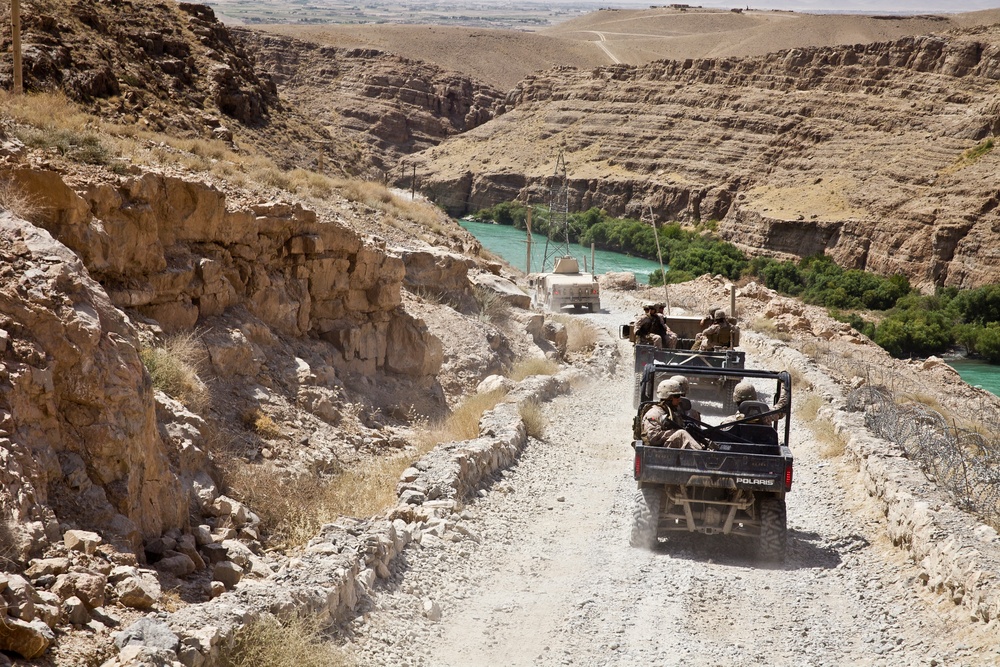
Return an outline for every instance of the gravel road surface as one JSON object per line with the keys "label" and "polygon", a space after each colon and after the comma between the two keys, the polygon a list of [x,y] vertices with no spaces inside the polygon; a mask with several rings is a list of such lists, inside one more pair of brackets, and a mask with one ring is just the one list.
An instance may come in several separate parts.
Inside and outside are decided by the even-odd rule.
{"label": "gravel road surface", "polygon": [[[916,581],[915,571],[883,537],[879,517],[842,458],[821,458],[808,424],[792,420],[797,479],[788,500],[789,553],[780,567],[759,566],[749,555],[749,544],[737,539],[693,535],[663,540],[652,553],[628,546],[635,484],[631,474],[631,350],[626,341],[617,373],[579,388],[545,406],[549,421],[543,441],[531,440],[518,465],[506,471],[466,507],[463,522],[468,534],[412,545],[396,562],[392,579],[380,585],[347,630],[349,647],[361,665],[415,665],[445,667],[575,665],[588,666],[810,666],[829,665],[940,666],[1000,664],[999,644],[990,629],[970,622],[950,603],[933,596]],[[607,313],[588,317],[601,326],[616,327],[623,314]]]}

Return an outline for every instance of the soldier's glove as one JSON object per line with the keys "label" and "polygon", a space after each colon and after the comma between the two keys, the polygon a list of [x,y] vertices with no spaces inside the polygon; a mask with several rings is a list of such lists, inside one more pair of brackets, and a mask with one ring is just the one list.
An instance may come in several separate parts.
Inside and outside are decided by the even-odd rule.
{"label": "soldier's glove", "polygon": [[671,419],[669,414],[664,414],[658,418],[657,422],[660,428],[666,430],[672,428],[676,428]]}

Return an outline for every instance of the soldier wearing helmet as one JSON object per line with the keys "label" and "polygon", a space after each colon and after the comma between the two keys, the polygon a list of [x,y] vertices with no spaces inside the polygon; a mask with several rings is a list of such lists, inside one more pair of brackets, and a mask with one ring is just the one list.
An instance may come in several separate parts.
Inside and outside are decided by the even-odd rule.
{"label": "soldier wearing helmet", "polygon": [[711,351],[719,349],[731,349],[737,347],[739,343],[739,328],[735,323],[735,319],[727,317],[726,310],[718,309],[714,311],[712,323],[701,332],[696,339],[693,349],[701,351]]}
{"label": "soldier wearing helmet", "polygon": [[678,337],[669,327],[665,321],[664,311],[667,304],[662,302],[654,303],[654,332],[661,336],[663,347],[668,348],[676,348]]}
{"label": "soldier wearing helmet", "polygon": [[649,446],[661,446],[686,449],[705,449],[684,427],[684,417],[680,407],[683,392],[680,383],[671,378],[661,381],[656,390],[657,403],[644,413],[641,422],[641,436],[643,443]]}
{"label": "soldier wearing helmet", "polygon": [[656,312],[655,304],[651,303],[647,303],[643,305],[644,315],[636,322],[634,331],[637,341],[643,344],[652,345],[656,348],[663,348],[663,338],[656,330],[658,323]]}
{"label": "soldier wearing helmet", "polygon": [[684,416],[700,421],[701,415],[699,411],[693,408],[690,400],[687,396],[690,384],[688,378],[682,375],[674,375],[669,380],[677,381],[682,391],[682,397],[680,403],[680,408]]}
{"label": "soldier wearing helmet", "polygon": [[[785,417],[788,404],[788,393],[784,391],[783,384],[778,401],[772,409],[764,402],[760,401],[755,386],[748,380],[744,379],[736,385],[733,391],[733,401],[737,406],[737,413],[722,420],[722,424],[745,420],[752,417],[747,423],[771,424]],[[775,414],[753,417],[772,410],[781,410]]]}

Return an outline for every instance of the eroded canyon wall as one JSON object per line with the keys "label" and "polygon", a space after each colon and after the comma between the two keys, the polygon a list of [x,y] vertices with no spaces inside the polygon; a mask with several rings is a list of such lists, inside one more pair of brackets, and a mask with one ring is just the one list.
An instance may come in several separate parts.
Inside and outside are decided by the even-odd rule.
{"label": "eroded canyon wall", "polygon": [[922,286],[941,284],[969,287],[1000,280],[1000,270],[989,249],[996,246],[998,190],[993,179],[999,159],[987,141],[1000,127],[1000,105],[996,93],[1000,70],[1000,33],[984,31],[974,36],[909,38],[890,43],[794,50],[763,57],[658,62],[639,67],[618,65],[583,71],[560,68],[526,79],[506,97],[505,113],[486,125],[418,155],[418,176],[430,197],[456,215],[514,198],[545,204],[557,154],[563,152],[568,167],[573,211],[597,206],[614,215],[640,217],[651,209],[658,220],[720,219],[719,233],[749,252],[794,257],[825,251],[843,264],[883,273],[904,272]]}

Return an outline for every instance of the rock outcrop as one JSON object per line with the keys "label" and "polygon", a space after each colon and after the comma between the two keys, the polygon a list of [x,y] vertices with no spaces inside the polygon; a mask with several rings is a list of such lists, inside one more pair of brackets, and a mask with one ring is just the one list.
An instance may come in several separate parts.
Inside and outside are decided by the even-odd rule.
{"label": "rock outcrop", "polygon": [[0,217],[0,251],[5,269],[0,280],[0,351],[3,371],[0,380],[0,447],[3,504],[26,529],[29,552],[60,539],[60,523],[89,527],[128,551],[170,529],[187,528],[190,506],[204,512],[219,496],[207,470],[202,420],[162,394],[155,395],[139,354],[140,334],[124,310],[167,333],[211,326],[205,345],[219,378],[253,378],[266,360],[257,344],[283,337],[320,344],[322,364],[314,371],[301,360],[316,401],[337,388],[336,374],[397,374],[427,386],[442,364],[441,343],[400,306],[403,260],[340,224],[323,222],[301,206],[272,202],[245,210],[229,211],[223,194],[207,185],[151,174],[114,184],[94,184],[78,194],[52,172],[23,169],[8,174],[21,188],[46,202],[34,225],[6,214]]}
{"label": "rock outcrop", "polygon": [[1000,32],[984,31],[972,37],[922,37],[867,45],[793,50],[762,57],[657,62],[641,67],[618,65],[583,71],[561,68],[528,78],[508,94],[503,114],[486,126],[413,157],[426,194],[455,215],[507,200],[545,201],[556,154],[563,151],[569,168],[571,210],[600,207],[615,215],[638,217],[650,208],[659,219],[720,220],[719,232],[748,251],[795,258],[824,251],[844,265],[884,273],[905,272],[915,284],[971,287],[1000,280],[998,264],[990,260],[988,248],[996,246],[997,194],[993,176],[998,158],[989,139],[999,129],[995,87],[1000,74]]}
{"label": "rock outcrop", "polygon": [[[246,48],[254,53],[258,67],[276,83],[283,99],[292,104],[315,110],[323,126],[334,126],[368,145],[374,165],[388,174],[401,175],[400,157],[434,146],[451,137],[481,125],[493,118],[503,97],[500,91],[457,73],[444,71],[435,66],[368,49],[341,49],[320,46],[291,38],[233,29],[234,34]],[[323,104],[314,103],[318,91],[323,91]]]}

